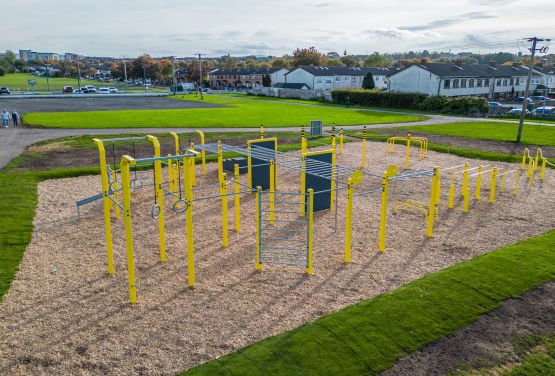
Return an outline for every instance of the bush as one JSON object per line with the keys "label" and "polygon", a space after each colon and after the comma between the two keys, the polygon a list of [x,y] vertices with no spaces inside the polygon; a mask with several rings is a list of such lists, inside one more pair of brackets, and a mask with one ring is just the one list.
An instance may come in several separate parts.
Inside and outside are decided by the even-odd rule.
{"label": "bush", "polygon": [[488,104],[486,98],[474,97],[466,97],[452,98],[444,96],[430,96],[420,93],[395,93],[381,92],[377,90],[351,89],[340,89],[332,91],[332,100],[337,103],[349,103],[355,105],[411,109],[438,112],[467,115],[482,116],[488,111]]}

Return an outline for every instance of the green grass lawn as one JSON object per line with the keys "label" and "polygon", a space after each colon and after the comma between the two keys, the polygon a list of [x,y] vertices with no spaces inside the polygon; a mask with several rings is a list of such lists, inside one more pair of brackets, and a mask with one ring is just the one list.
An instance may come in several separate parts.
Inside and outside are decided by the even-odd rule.
{"label": "green grass lawn", "polygon": [[[514,123],[484,122],[464,122],[462,123],[455,123],[432,125],[427,125],[409,128],[405,127],[399,128],[417,132],[460,137],[514,142],[516,138],[518,128],[518,124]],[[527,144],[551,146],[555,146],[555,127],[545,125],[525,124],[523,128],[521,143]]]}
{"label": "green grass lawn", "polygon": [[[322,120],[325,125],[347,125],[420,121],[427,118],[423,116],[387,113],[329,107],[307,106],[301,106],[293,104],[246,100],[232,97],[205,95],[205,102],[220,104],[227,106],[220,108],[202,108],[151,110],[95,111],[83,112],[32,113],[24,115],[24,121],[31,125],[48,127],[71,128],[127,128],[160,127],[207,128],[257,127],[263,124],[270,127],[299,126],[308,126],[311,120]],[[201,100],[193,95],[177,96],[177,99]]]}
{"label": "green grass lawn", "polygon": [[190,370],[184,374],[191,375],[373,375],[392,366],[395,360],[428,344],[478,319],[479,315],[498,307],[502,301],[519,295],[528,290],[555,278],[555,229],[542,235],[508,246],[417,280],[391,292],[359,303],[286,333],[265,339],[248,347]]}
{"label": "green grass lawn", "polygon": [[[28,91],[28,90],[40,92],[53,91],[61,92],[65,86],[71,86],[76,90],[78,87],[78,80],[74,78],[51,77],[47,82],[45,78],[23,73],[13,73],[0,76],[0,87],[7,87],[11,90],[18,91]],[[100,87],[115,87],[119,90],[125,90],[125,84],[117,82],[104,83],[93,80],[81,79],[81,86],[92,85],[98,89]],[[142,86],[129,86],[129,91],[137,91],[141,92],[144,90]],[[28,84],[28,79],[33,79],[37,81],[37,84],[32,86]],[[159,88],[152,88],[147,90],[148,92],[159,91]]]}

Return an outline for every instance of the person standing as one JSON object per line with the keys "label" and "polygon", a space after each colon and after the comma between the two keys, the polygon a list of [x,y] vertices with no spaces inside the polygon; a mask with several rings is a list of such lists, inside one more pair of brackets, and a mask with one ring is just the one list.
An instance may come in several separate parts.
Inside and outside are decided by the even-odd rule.
{"label": "person standing", "polygon": [[13,125],[15,128],[18,124],[19,118],[19,114],[15,111],[17,110],[13,109],[11,114],[12,118]]}
{"label": "person standing", "polygon": [[8,128],[9,126],[9,121],[11,117],[10,113],[5,109],[4,110],[1,115],[2,120],[2,124],[3,128]]}

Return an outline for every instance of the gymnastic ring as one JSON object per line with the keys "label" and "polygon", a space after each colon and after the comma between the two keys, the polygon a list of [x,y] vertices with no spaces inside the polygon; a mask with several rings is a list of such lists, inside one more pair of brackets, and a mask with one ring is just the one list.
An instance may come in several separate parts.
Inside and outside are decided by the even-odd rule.
{"label": "gymnastic ring", "polygon": [[114,192],[118,192],[122,190],[122,187],[119,181],[114,181],[110,183],[110,190]]}
{"label": "gymnastic ring", "polygon": [[152,206],[151,211],[151,217],[154,219],[158,219],[160,215],[161,211],[161,210],[160,206],[156,203]]}
{"label": "gymnastic ring", "polygon": [[139,189],[143,187],[144,185],[143,180],[138,178],[137,178],[130,180],[130,187],[133,189]]}
{"label": "gymnastic ring", "polygon": [[173,205],[173,210],[177,213],[182,213],[186,211],[188,209],[189,205],[188,201],[185,200],[181,198],[179,198]]}

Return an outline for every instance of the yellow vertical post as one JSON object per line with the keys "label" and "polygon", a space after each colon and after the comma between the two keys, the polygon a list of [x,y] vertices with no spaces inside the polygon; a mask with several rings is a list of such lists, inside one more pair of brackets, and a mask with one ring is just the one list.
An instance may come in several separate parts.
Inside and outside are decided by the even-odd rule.
{"label": "yellow vertical post", "polygon": [[94,138],[93,141],[97,146],[99,153],[101,175],[101,179],[103,198],[103,205],[105,229],[105,236],[107,260],[107,266],[108,274],[111,275],[114,273],[113,248],[112,241],[112,236],[110,212],[110,205],[111,201],[109,197],[110,187],[108,181],[108,174],[106,162],[105,148],[102,140]]}
{"label": "yellow vertical post", "polygon": [[221,141],[218,141],[217,146],[218,173],[218,180],[221,185],[223,177],[224,172],[223,167],[223,152],[221,144]]}
{"label": "yellow vertical post", "polygon": [[174,132],[170,132],[170,134],[172,137],[174,141],[174,145],[175,155],[179,155],[180,153],[180,146],[179,139],[178,135]]}
{"label": "yellow vertical post", "polygon": [[529,187],[530,188],[532,188],[536,170],[534,166],[534,162],[533,161],[530,173],[529,182],[530,180]]}
{"label": "yellow vertical post", "polygon": [[[164,207],[164,195],[162,186],[163,182],[162,173],[162,161],[158,159],[154,163],[154,178],[156,201],[160,209],[158,218],[159,236],[159,247],[160,259],[162,262],[166,262],[165,228]],[[158,158],[160,157],[160,146],[158,138],[149,135],[147,138],[153,145],[154,149],[154,156]]]}
{"label": "yellow vertical post", "polygon": [[461,195],[463,195],[464,196],[466,188],[468,188],[469,180],[468,171],[469,167],[468,163],[465,163],[464,168],[463,176],[462,180],[462,184]]}
{"label": "yellow vertical post", "polygon": [[332,134],[331,147],[334,153],[338,152],[337,151],[336,148],[336,135],[334,134]]}
{"label": "yellow vertical post", "polygon": [[306,190],[306,156],[303,155],[301,158],[301,163],[302,167],[301,167],[300,186],[301,199],[300,212],[300,217],[304,216],[305,208],[306,196],[305,198]]}
{"label": "yellow vertical post", "polygon": [[407,170],[409,167],[410,152],[411,142],[411,134],[409,131],[407,134],[406,150],[405,167]]}
{"label": "yellow vertical post", "polygon": [[339,138],[339,153],[342,154],[343,154],[343,143],[344,139],[343,128],[340,129]]}
{"label": "yellow vertical post", "polygon": [[520,171],[516,171],[515,183],[513,191],[513,194],[516,195],[518,191],[519,181],[520,175]]}
{"label": "yellow vertical post", "polygon": [[476,180],[475,199],[476,200],[480,200],[481,194],[481,189],[482,173],[483,167],[481,166],[479,166]]}
{"label": "yellow vertical post", "polygon": [[364,126],[363,129],[362,151],[362,155],[361,168],[365,168],[366,154],[366,143],[367,133],[366,126]]}
{"label": "yellow vertical post", "polygon": [[187,160],[187,159],[191,157],[187,157],[183,162],[184,168],[184,188],[185,198],[187,202],[186,217],[187,246],[187,257],[188,279],[188,283],[189,287],[194,287],[195,283],[195,275],[194,252],[193,220],[193,198],[192,183],[190,173],[190,165]]}
{"label": "yellow vertical post", "polygon": [[220,190],[222,209],[222,244],[225,249],[229,245],[228,238],[228,207],[227,184],[227,174],[223,172],[222,181],[220,184]]}
{"label": "yellow vertical post", "polygon": [[541,149],[537,148],[536,153],[534,164],[534,170],[537,170],[538,169],[539,157],[540,152],[541,154]]}
{"label": "yellow vertical post", "polygon": [[344,260],[347,264],[351,262],[351,249],[352,227],[352,218],[353,196],[353,185],[352,178],[349,178],[347,185],[347,193],[346,214],[346,218],[345,222],[346,226],[345,231],[345,236],[344,247],[345,245],[344,254]]}
{"label": "yellow vertical post", "polygon": [[435,214],[437,199],[437,194],[439,174],[439,167],[434,165],[434,174],[432,178],[432,187],[430,196],[429,209],[428,217],[427,232],[427,237],[432,237],[433,233],[433,229],[435,218]]}
{"label": "yellow vertical post", "polygon": [[125,230],[126,248],[128,268],[128,282],[130,299],[130,303],[136,303],[137,299],[135,275],[135,267],[134,252],[133,239],[131,215],[131,201],[130,178],[130,174],[129,165],[135,165],[135,160],[127,155],[124,155],[121,160],[120,164],[122,173],[123,203]]}
{"label": "yellow vertical post", "polygon": [[547,162],[546,158],[542,158],[542,166],[540,172],[540,181],[544,181],[545,174],[546,162]]}
{"label": "yellow vertical post", "polygon": [[234,195],[235,217],[235,230],[237,233],[240,232],[240,193],[239,195],[240,190],[239,179],[240,175],[239,170],[239,166],[238,164],[234,164]]}
{"label": "yellow vertical post", "polygon": [[274,224],[275,216],[275,207],[274,203],[275,197],[275,181],[274,177],[275,169],[275,164],[273,160],[271,160],[270,163],[270,172],[269,193],[269,212],[270,224]]}
{"label": "yellow vertical post", "polygon": [[379,232],[379,251],[382,252],[385,250],[386,224],[387,207],[388,193],[388,176],[387,172],[384,172],[382,180],[382,191],[381,210]]}
{"label": "yellow vertical post", "polygon": [[532,160],[534,159],[530,158],[529,159],[527,170],[527,177],[530,178],[532,174],[533,166],[534,161]]}
{"label": "yellow vertical post", "polygon": [[507,169],[503,168],[501,174],[500,188],[500,192],[503,193],[504,191],[505,182],[506,174],[506,170]]}
{"label": "yellow vertical post", "polygon": [[492,179],[490,189],[490,193],[489,202],[493,204],[495,199],[496,188],[497,180],[497,168],[494,168],[492,174]]}
{"label": "yellow vertical post", "polygon": [[[438,169],[436,181],[435,201],[435,204],[439,206],[441,195],[441,172],[438,166]],[[437,210],[436,208],[436,212],[437,214]]]}
{"label": "yellow vertical post", "polygon": [[[114,207],[115,217],[116,219],[120,219],[121,217],[120,211],[120,207],[117,205],[113,205]],[[118,191],[114,190],[113,195],[115,201],[118,202],[119,202],[119,195]],[[114,182],[117,178],[117,176],[116,171],[112,171],[111,176],[112,174],[112,179]]]}
{"label": "yellow vertical post", "polygon": [[336,161],[336,156],[335,151],[332,151],[332,158],[331,171],[330,192],[330,211],[334,211],[334,200],[336,199],[337,191],[335,191],[336,183],[335,179]]}
{"label": "yellow vertical post", "polygon": [[[206,168],[205,149],[201,150],[201,157],[202,169],[202,173],[205,177],[206,175]],[[204,133],[202,131],[198,130],[196,130],[196,132],[199,136],[201,145],[204,145],[205,143]]]}
{"label": "yellow vertical post", "polygon": [[264,137],[264,126],[262,125],[261,124],[259,133],[260,135],[260,139],[263,139]]}
{"label": "yellow vertical post", "polygon": [[526,159],[528,153],[529,155],[528,150],[528,148],[525,148],[523,154],[523,156],[521,164],[521,171],[524,171],[525,167]]}
{"label": "yellow vertical post", "polygon": [[463,212],[466,213],[468,212],[469,208],[469,204],[470,190],[468,186],[463,188]]}
{"label": "yellow vertical post", "polygon": [[247,145],[247,182],[249,189],[253,190],[252,181],[252,166],[251,149],[251,145],[249,142]]}
{"label": "yellow vertical post", "polygon": [[[168,189],[171,191],[169,192],[174,192],[173,170],[173,162],[172,160],[168,158],[166,162],[167,164],[168,187]],[[169,157],[172,155],[170,154],[166,155]]]}
{"label": "yellow vertical post", "polygon": [[256,270],[262,270],[262,266],[260,258],[261,233],[261,198],[262,190],[260,186],[257,186],[256,189]]}
{"label": "yellow vertical post", "polygon": [[451,209],[454,207],[455,186],[455,175],[453,174],[452,176],[449,193],[448,202],[448,208]]}
{"label": "yellow vertical post", "polygon": [[309,276],[313,274],[313,218],[314,192],[311,187],[308,191],[308,234],[307,265],[306,272]]}
{"label": "yellow vertical post", "polygon": [[[191,167],[191,171],[192,185],[195,186],[196,186],[196,171],[195,167],[196,159],[197,158],[193,157],[191,158],[190,159]],[[190,146],[190,150],[194,151],[195,150],[194,143],[191,143]]]}

